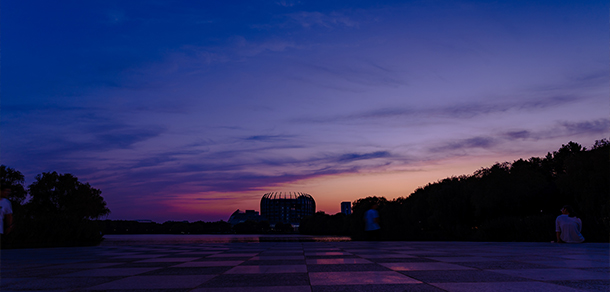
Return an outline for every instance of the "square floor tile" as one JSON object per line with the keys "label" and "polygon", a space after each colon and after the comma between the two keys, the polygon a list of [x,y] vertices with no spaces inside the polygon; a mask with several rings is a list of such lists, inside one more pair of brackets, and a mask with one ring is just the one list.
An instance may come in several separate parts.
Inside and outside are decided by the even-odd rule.
{"label": "square floor tile", "polygon": [[105,277],[128,276],[132,276],[152,271],[161,268],[104,268],[102,269],[95,269],[85,270],[69,274],[61,275],[61,277]]}
{"label": "square floor tile", "polygon": [[539,264],[531,263],[518,262],[504,261],[487,261],[485,262],[454,262],[453,264],[480,269],[486,270],[503,269],[546,269],[551,267]]}
{"label": "square floor tile", "polygon": [[401,273],[418,280],[428,283],[460,282],[502,282],[525,281],[531,281],[525,278],[497,273],[487,271],[473,270],[436,270],[434,271],[403,271]]}
{"label": "square floor tile", "polygon": [[251,258],[251,260],[303,260],[306,258],[302,255],[282,256],[281,256],[261,255],[260,256],[256,256]]}
{"label": "square floor tile", "polygon": [[495,282],[493,283],[432,283],[430,284],[450,292],[524,292],[546,292],[550,291],[569,292],[581,292],[583,291],[563,286],[548,283],[536,282]]}
{"label": "square floor tile", "polygon": [[331,264],[369,264],[373,262],[364,259],[358,258],[337,258],[335,259],[307,259],[306,262],[309,265],[322,264],[326,265]]}
{"label": "square floor tile", "polygon": [[587,291],[595,291],[606,292],[610,291],[610,279],[608,280],[591,280],[569,281],[552,281],[550,282],[558,285],[565,286],[577,289],[581,289]]}
{"label": "square floor tile", "polygon": [[229,266],[216,266],[214,267],[171,267],[167,268],[159,269],[145,273],[144,275],[203,275],[220,274],[226,272],[232,268]]}
{"label": "square floor tile", "polygon": [[608,267],[610,263],[606,262],[587,260],[554,260],[552,261],[524,261],[526,262],[540,264],[553,267],[564,268],[591,268]]}
{"label": "square floor tile", "polygon": [[436,287],[426,284],[385,284],[363,285],[327,285],[313,286],[312,289],[313,292],[441,292],[445,291]]}
{"label": "square floor tile", "polygon": [[257,253],[219,253],[221,254],[216,254],[208,256],[207,258],[224,258],[229,257],[233,258],[242,257],[253,257],[259,254]]}
{"label": "square floor tile", "polygon": [[303,265],[265,265],[261,266],[240,266],[234,267],[226,272],[224,274],[252,274],[275,273],[307,273],[307,266]]}
{"label": "square floor tile", "polygon": [[118,279],[117,277],[79,277],[75,278],[44,278],[32,279],[28,281],[10,284],[2,288],[2,291],[13,290],[71,290],[80,288],[84,288],[112,281]]}
{"label": "square floor tile", "polygon": [[302,286],[276,286],[254,287],[238,287],[216,288],[199,288],[189,291],[192,292],[311,292],[311,287],[307,285]]}
{"label": "square floor tile", "polygon": [[305,260],[247,260],[249,261],[245,261],[240,265],[245,266],[252,266],[252,265],[256,266],[261,265],[293,265],[297,264],[299,265],[303,265],[305,264]]}
{"label": "square floor tile", "polygon": [[388,263],[401,262],[399,263],[408,262],[437,262],[437,261],[425,258],[419,257],[410,257],[406,258],[369,258],[369,260],[378,263]]}
{"label": "square floor tile", "polygon": [[544,281],[561,280],[608,280],[608,274],[604,273],[592,272],[584,270],[574,269],[561,269],[555,268],[553,269],[534,269],[512,270],[488,270],[491,271],[531,279]]}
{"label": "square floor tile", "polygon": [[430,259],[435,260],[441,262],[476,262],[493,261],[497,261],[497,259],[496,259],[481,257],[471,256],[473,257],[465,256],[462,256],[458,257],[429,257]]}
{"label": "square floor tile", "polygon": [[92,287],[89,289],[98,290],[131,289],[162,289],[185,288],[194,288],[200,285],[206,281],[212,279],[215,275],[177,276],[164,276],[137,276],[129,277],[114,281]]}
{"label": "square floor tile", "polygon": [[191,261],[193,262],[188,262],[175,265],[171,266],[174,267],[205,267],[226,266],[236,266],[244,262],[245,261]]}
{"label": "square floor tile", "polygon": [[368,271],[366,272],[313,272],[309,274],[311,285],[346,285],[369,284],[402,284],[421,283],[421,282],[396,272],[390,271]]}
{"label": "square floor tile", "polygon": [[137,261],[135,262],[138,263],[145,263],[164,262],[187,262],[196,260],[202,258],[200,257],[162,257],[160,258],[155,258]]}
{"label": "square floor tile", "polygon": [[197,288],[227,287],[246,287],[269,286],[302,286],[309,285],[309,278],[307,273],[292,273],[288,274],[225,274],[219,275]]}
{"label": "square floor tile", "polygon": [[428,270],[471,270],[472,268],[462,266],[453,264],[437,262],[426,263],[418,262],[410,262],[406,263],[378,263],[381,265],[389,268],[396,271],[407,271]]}
{"label": "square floor tile", "polygon": [[336,264],[324,265],[317,264],[315,265],[307,265],[307,272],[339,272],[362,271],[392,271],[386,267],[380,265],[374,264],[354,264],[340,265]]}

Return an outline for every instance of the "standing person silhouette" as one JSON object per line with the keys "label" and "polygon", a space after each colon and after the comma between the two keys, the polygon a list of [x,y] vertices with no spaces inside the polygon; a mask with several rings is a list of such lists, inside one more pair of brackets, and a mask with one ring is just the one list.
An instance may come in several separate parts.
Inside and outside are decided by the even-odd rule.
{"label": "standing person silhouette", "polygon": [[[10,186],[1,183],[0,189],[1,187],[0,194],[0,243],[4,233],[9,234],[13,227],[13,214],[11,202],[7,199],[11,192]],[[7,227],[6,229],[4,228],[5,224]]]}
{"label": "standing person silhouette", "polygon": [[365,231],[367,240],[372,240],[374,241],[379,240],[380,236],[381,229],[379,223],[379,214],[377,210],[378,204],[374,203],[370,208],[365,214]]}
{"label": "standing person silhouette", "polygon": [[569,205],[566,205],[561,209],[562,215],[558,216],[556,220],[556,231],[557,243],[581,243],[585,240],[581,233],[582,225],[582,221],[578,218],[575,215],[574,209]]}

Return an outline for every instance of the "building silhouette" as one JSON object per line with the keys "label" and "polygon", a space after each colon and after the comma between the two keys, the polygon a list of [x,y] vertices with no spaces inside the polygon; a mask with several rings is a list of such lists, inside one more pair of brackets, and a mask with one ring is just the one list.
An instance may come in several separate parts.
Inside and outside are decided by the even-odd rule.
{"label": "building silhouette", "polygon": [[264,216],[268,220],[270,224],[282,223],[286,224],[287,223],[298,227],[302,218],[316,214],[315,213],[315,201],[311,195],[305,193],[295,192],[289,192],[285,193],[281,192],[271,192],[264,195],[261,199],[260,206],[261,216]]}
{"label": "building silhouette", "polygon": [[342,202],[341,205],[341,213],[345,214],[346,215],[350,215],[351,213],[351,202]]}
{"label": "building silhouette", "polygon": [[260,213],[253,210],[247,210],[243,212],[238,209],[231,215],[228,221],[231,225],[235,225],[247,221],[261,222],[266,220],[267,219],[262,216],[258,214]]}

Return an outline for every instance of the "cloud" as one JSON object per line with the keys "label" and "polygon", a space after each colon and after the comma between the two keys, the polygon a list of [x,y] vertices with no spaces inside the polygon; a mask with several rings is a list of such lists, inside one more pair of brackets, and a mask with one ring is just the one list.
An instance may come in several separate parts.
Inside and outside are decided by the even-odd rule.
{"label": "cloud", "polygon": [[446,143],[440,146],[431,148],[430,151],[433,152],[440,152],[460,150],[464,149],[479,148],[487,149],[497,145],[499,141],[492,137],[486,136],[480,136],[476,137],[454,141]]}
{"label": "cloud", "polygon": [[567,132],[571,134],[594,133],[603,133],[608,134],[610,131],[610,119],[597,119],[599,120],[580,122],[562,122],[561,125]]}
{"label": "cloud", "polygon": [[296,5],[301,3],[300,1],[283,0],[275,2],[275,4],[285,7],[292,7]]}
{"label": "cloud", "polygon": [[286,15],[301,26],[305,28],[316,27],[316,26],[328,28],[339,27],[359,27],[357,22],[342,14],[334,12],[327,15],[319,12],[309,12],[303,11]]}
{"label": "cloud", "polygon": [[338,161],[342,162],[351,161],[364,160],[368,159],[385,158],[393,156],[387,151],[378,151],[376,152],[366,153],[362,154],[356,153],[350,153],[339,156]]}
{"label": "cloud", "polygon": [[519,131],[511,131],[504,134],[503,136],[508,139],[524,139],[529,138],[533,135],[532,134],[530,131],[526,130],[521,130]]}
{"label": "cloud", "polygon": [[575,96],[553,96],[526,101],[518,101],[495,103],[494,104],[485,102],[456,104],[442,107],[427,107],[429,108],[406,107],[380,108],[352,114],[327,117],[309,118],[300,118],[292,121],[299,122],[327,123],[332,122],[356,122],[364,120],[377,119],[400,118],[428,118],[432,117],[441,118],[467,119],[479,116],[505,112],[512,110],[519,110],[530,111],[556,107],[576,102],[582,100]]}
{"label": "cloud", "polygon": [[267,141],[271,142],[278,141],[283,141],[295,136],[285,135],[254,135],[256,136],[252,136],[245,138],[245,140],[252,141]]}

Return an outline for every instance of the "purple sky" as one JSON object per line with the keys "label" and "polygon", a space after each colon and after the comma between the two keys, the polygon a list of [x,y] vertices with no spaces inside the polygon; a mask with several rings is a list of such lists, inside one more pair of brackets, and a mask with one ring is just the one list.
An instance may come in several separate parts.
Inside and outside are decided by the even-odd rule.
{"label": "purple sky", "polygon": [[37,173],[51,171],[71,174],[101,190],[111,212],[110,219],[195,220],[226,220],[235,209],[257,209],[261,195],[271,191],[309,192],[318,202],[318,209],[332,214],[340,210],[340,202],[376,195],[391,198],[409,195],[415,188],[451,175],[469,174],[492,163],[544,155],[573,140],[587,147],[610,134],[608,1],[399,1],[380,4],[351,1],[271,1],[265,2],[183,1],[4,1],[1,12],[1,163],[23,172],[29,185]]}

